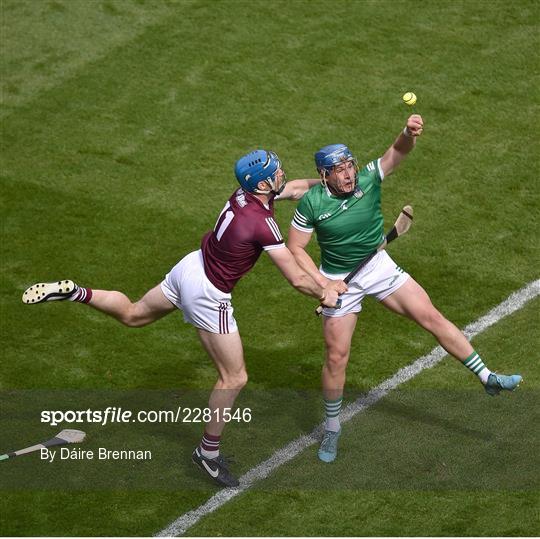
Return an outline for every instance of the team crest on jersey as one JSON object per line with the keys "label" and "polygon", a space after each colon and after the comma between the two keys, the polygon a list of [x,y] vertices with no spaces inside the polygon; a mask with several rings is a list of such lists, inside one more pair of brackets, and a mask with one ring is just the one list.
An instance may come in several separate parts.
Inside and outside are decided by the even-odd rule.
{"label": "team crest on jersey", "polygon": [[237,190],[236,201],[240,207],[245,207],[247,204],[244,191],[241,189]]}
{"label": "team crest on jersey", "polygon": [[358,199],[362,198],[363,197],[365,193],[364,192],[361,188],[357,186],[355,189],[353,196]]}

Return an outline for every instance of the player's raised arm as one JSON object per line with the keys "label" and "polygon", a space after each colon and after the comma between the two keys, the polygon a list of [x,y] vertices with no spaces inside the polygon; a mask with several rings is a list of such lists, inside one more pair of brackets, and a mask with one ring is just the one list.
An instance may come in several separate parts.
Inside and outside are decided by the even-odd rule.
{"label": "player's raised arm", "polygon": [[323,286],[318,284],[305,272],[300,268],[291,252],[286,248],[267,250],[267,252],[272,261],[278,268],[290,284],[299,291],[305,294],[319,299],[323,305],[330,307],[335,307],[338,297],[335,287],[330,285],[333,281],[326,279],[327,283]]}
{"label": "player's raised arm", "polygon": [[417,114],[413,114],[408,118],[406,126],[382,157],[380,163],[384,176],[389,175],[413,149],[416,143],[416,138],[422,134],[423,128],[423,120],[421,116]]}
{"label": "player's raised arm", "polygon": [[275,200],[297,200],[301,199],[304,194],[312,187],[320,183],[320,179],[298,179],[296,180],[292,180],[287,182],[283,190],[279,195],[275,197]]}

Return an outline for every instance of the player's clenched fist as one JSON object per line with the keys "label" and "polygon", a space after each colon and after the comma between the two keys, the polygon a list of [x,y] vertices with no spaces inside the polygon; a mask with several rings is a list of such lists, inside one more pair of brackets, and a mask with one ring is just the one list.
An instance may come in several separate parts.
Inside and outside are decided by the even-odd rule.
{"label": "player's clenched fist", "polygon": [[328,280],[324,289],[323,290],[323,294],[320,300],[322,305],[328,307],[334,308],[336,306],[339,295],[345,293],[348,289],[347,284],[342,280]]}
{"label": "player's clenched fist", "polygon": [[422,134],[424,125],[422,117],[418,114],[413,114],[408,118],[406,127],[407,131],[410,136],[419,136]]}
{"label": "player's clenched fist", "polygon": [[331,289],[335,290],[338,294],[342,294],[346,292],[348,290],[348,286],[347,285],[343,280],[339,279],[340,280],[329,280],[326,285],[325,289]]}
{"label": "player's clenched fist", "polygon": [[334,308],[336,307],[339,295],[337,291],[332,288],[327,287],[323,289],[323,293],[319,300],[321,304],[325,307]]}

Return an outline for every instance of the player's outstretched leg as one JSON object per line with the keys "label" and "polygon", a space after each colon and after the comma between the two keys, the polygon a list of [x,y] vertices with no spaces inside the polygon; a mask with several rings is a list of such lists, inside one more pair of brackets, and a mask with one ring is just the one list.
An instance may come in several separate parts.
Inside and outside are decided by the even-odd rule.
{"label": "player's outstretched leg", "polygon": [[28,304],[34,304],[51,301],[66,300],[88,303],[92,297],[92,293],[91,289],[80,287],[71,280],[61,280],[47,283],[37,283],[31,286],[23,293],[22,298],[23,303]]}
{"label": "player's outstretched leg", "polygon": [[448,320],[433,306],[429,297],[423,288],[410,277],[397,291],[382,300],[383,304],[392,311],[408,317],[433,334],[443,348],[462,363],[466,367],[479,378],[487,394],[491,396],[497,396],[502,390],[511,391],[516,389],[523,379],[520,374],[507,375],[497,374],[489,370],[478,353],[474,349],[463,333],[452,323]]}
{"label": "player's outstretched leg", "polygon": [[150,290],[140,299],[134,303],[122,292],[86,288],[79,286],[70,280],[61,280],[49,283],[39,283],[31,286],[24,293],[21,300],[25,303],[31,304],[57,300],[68,300],[87,304],[97,310],[113,317],[128,327],[141,327],[149,324],[159,319],[173,311],[177,308],[164,294],[159,284]]}

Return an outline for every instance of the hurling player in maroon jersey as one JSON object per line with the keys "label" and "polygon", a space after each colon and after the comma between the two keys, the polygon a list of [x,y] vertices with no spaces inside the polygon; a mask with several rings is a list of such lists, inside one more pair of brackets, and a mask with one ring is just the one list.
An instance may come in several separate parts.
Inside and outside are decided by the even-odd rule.
{"label": "hurling player in maroon jersey", "polygon": [[253,268],[261,253],[265,251],[290,284],[302,293],[315,297],[325,306],[334,307],[339,295],[348,289],[343,281],[330,281],[324,289],[301,269],[286,246],[279,228],[274,219],[274,199],[278,194],[280,199],[298,199],[319,180],[297,180],[286,183],[285,177],[280,160],[274,152],[256,149],[236,162],[235,173],[240,186],[227,201],[218,218],[215,227],[203,237],[200,249],[187,255],[171,269],[162,282],[150,290],[138,302],[132,302],[124,293],[80,287],[71,280],[35,284],[25,291],[22,298],[24,303],[31,304],[57,300],[67,300],[85,303],[131,327],[145,326],[180,308],[185,320],[196,328],[202,345],[213,360],[218,372],[218,379],[210,396],[208,408],[212,411],[211,420],[206,424],[203,438],[192,454],[193,461],[212,479],[222,486],[238,486],[239,482],[230,472],[226,461],[220,453],[219,447],[227,413],[231,412],[236,397],[247,381],[247,376],[242,345],[231,303],[231,293],[238,280]]}

